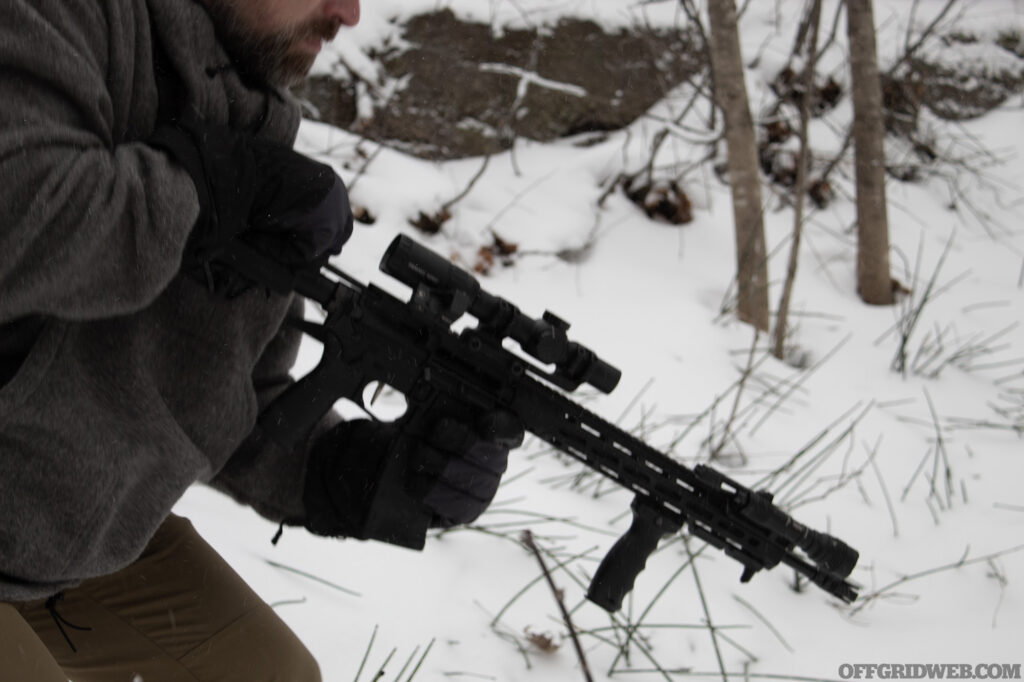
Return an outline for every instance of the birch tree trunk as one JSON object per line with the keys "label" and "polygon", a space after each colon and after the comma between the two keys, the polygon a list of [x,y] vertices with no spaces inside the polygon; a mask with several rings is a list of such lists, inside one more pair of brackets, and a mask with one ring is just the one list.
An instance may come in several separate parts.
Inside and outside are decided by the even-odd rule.
{"label": "birch tree trunk", "polygon": [[868,304],[885,305],[893,303],[893,295],[889,256],[889,241],[885,184],[884,125],[881,86],[878,67],[876,37],[872,5],[872,0],[846,0],[853,96],[858,238],[857,280],[859,296]]}
{"label": "birch tree trunk", "polygon": [[745,85],[743,64],[739,40],[735,0],[713,0],[709,3],[710,33],[710,49],[716,99],[725,119],[729,177],[731,186],[736,239],[738,315],[741,320],[767,332],[770,326],[768,291],[767,262],[763,223],[761,183],[755,132]]}

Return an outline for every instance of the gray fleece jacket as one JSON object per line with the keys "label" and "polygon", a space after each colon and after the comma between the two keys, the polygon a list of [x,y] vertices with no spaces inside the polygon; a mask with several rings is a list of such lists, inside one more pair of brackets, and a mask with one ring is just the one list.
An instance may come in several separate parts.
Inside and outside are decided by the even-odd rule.
{"label": "gray fleece jacket", "polygon": [[254,427],[259,410],[286,386],[298,343],[297,334],[281,330],[282,320],[300,303],[255,290],[231,302],[214,298],[200,284],[177,275],[183,247],[199,211],[195,190],[186,174],[145,142],[155,126],[158,99],[153,70],[153,28],[185,86],[187,102],[201,117],[291,145],[298,127],[298,109],[281,93],[249,89],[231,67],[204,9],[196,0],[0,0],[0,330],[31,327],[33,334],[0,333],[0,353],[24,357],[14,376],[0,388],[0,602],[42,598],[92,577],[116,571],[133,561],[183,492],[196,481],[210,482],[273,520],[301,520],[305,456],[260,445]]}

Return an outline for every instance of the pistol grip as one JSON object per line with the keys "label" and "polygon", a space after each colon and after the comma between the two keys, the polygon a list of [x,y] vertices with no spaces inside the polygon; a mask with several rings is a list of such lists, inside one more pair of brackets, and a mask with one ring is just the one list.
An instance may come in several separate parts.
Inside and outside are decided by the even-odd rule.
{"label": "pistol grip", "polygon": [[617,540],[596,571],[587,594],[588,599],[610,613],[619,610],[626,595],[633,589],[637,576],[644,570],[648,558],[655,550],[661,539],[678,531],[682,524],[667,517],[638,496],[632,505],[633,515],[631,526],[623,536]]}

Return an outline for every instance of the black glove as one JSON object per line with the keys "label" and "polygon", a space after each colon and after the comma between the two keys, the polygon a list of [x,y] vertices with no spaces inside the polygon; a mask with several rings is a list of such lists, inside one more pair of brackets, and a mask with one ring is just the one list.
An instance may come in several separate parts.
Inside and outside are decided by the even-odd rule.
{"label": "black glove", "polygon": [[[415,503],[432,516],[430,526],[443,527],[469,523],[478,518],[492,501],[506,467],[509,452],[523,443],[523,427],[516,416],[503,410],[480,414],[473,427],[451,417],[440,417],[422,438],[402,433],[397,425],[358,420],[340,424],[319,438],[310,455],[304,499],[309,530],[320,535],[354,537],[368,539],[374,536],[366,532],[371,508],[380,505]],[[401,476],[403,491],[390,490],[380,485],[382,471],[395,451],[411,452]]]}
{"label": "black glove", "polygon": [[285,146],[269,143],[227,127],[184,117],[176,122],[158,126],[148,144],[167,153],[189,173],[196,187],[200,206],[200,215],[186,245],[182,267],[184,271],[212,280],[218,290],[234,287],[238,276],[215,263],[216,259],[236,237],[291,268],[321,267],[331,255],[336,255],[352,233],[353,219],[345,187],[333,169],[306,157]]}

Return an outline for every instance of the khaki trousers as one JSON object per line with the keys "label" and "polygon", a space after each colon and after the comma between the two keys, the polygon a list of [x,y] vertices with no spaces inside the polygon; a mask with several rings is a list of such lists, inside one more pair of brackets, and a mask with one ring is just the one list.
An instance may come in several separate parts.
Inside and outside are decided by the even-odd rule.
{"label": "khaki trousers", "polygon": [[160,528],[138,561],[118,573],[87,581],[47,607],[46,601],[10,604],[0,603],[0,682],[116,682],[320,682],[318,664],[295,635],[196,532],[188,520],[172,515]]}

